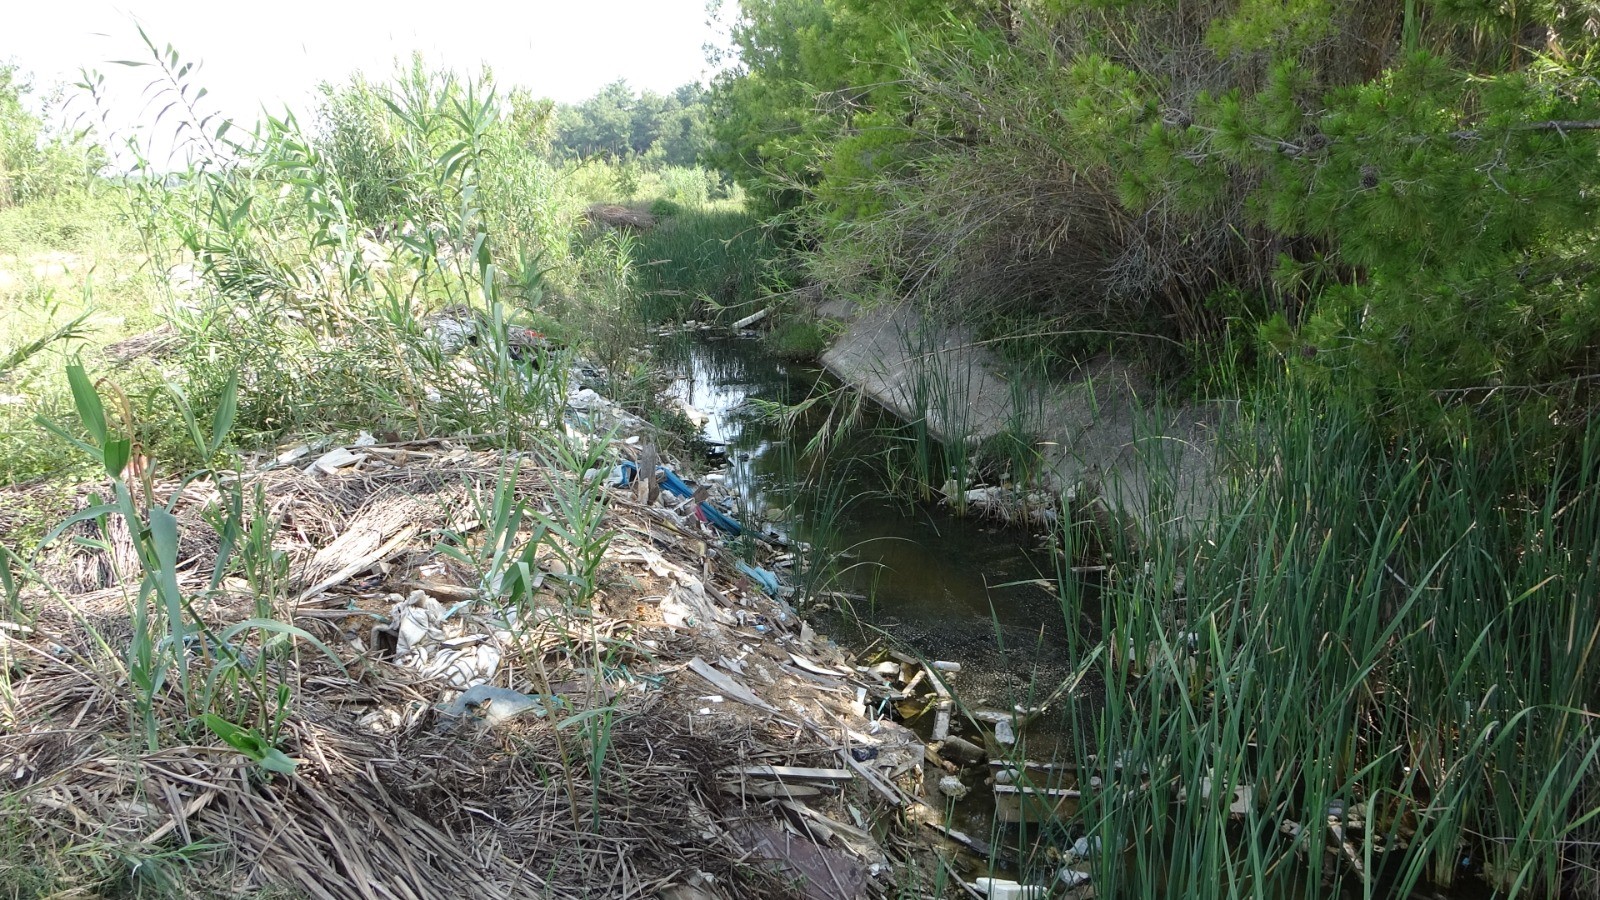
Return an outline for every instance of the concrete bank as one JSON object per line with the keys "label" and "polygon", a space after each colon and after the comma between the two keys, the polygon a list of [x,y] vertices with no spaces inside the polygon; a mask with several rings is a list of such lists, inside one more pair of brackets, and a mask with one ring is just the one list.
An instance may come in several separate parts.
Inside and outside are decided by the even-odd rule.
{"label": "concrete bank", "polygon": [[821,304],[818,314],[843,326],[841,335],[821,358],[828,371],[908,421],[926,418],[931,433],[944,442],[964,441],[974,445],[1008,430],[1032,436],[1043,459],[1041,488],[1067,492],[1084,499],[1097,497],[1119,518],[1145,523],[1145,527],[1191,527],[1214,512],[1216,493],[1213,474],[1217,456],[1219,410],[1193,404],[1173,406],[1160,402],[1154,385],[1123,363],[1101,356],[1067,380],[1018,379],[999,355],[968,328],[935,323],[908,303],[862,310],[839,300]]}

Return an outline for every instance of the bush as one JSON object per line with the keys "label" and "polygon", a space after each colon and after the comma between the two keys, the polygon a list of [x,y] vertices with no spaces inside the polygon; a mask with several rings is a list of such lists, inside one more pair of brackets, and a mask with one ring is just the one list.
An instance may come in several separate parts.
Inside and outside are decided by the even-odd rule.
{"label": "bush", "polygon": [[[1528,419],[1575,421],[1587,407],[1600,336],[1597,223],[1600,219],[1600,87],[1585,70],[1600,42],[1577,7],[1561,4],[1203,0],[1196,2],[1067,0],[1017,11],[1003,21],[954,0],[907,12],[900,34],[864,19],[863,3],[746,0],[745,65],[718,90],[732,109],[719,128],[769,128],[723,137],[770,162],[759,174],[743,170],[747,185],[766,186],[789,165],[788,189],[806,189],[806,240],[819,248],[813,276],[866,301],[910,295],[942,314],[990,325],[1008,319],[1045,332],[1111,336],[1119,346],[1169,356],[1172,344],[1214,348],[1242,322],[1266,352],[1316,379],[1344,369],[1363,376],[1343,384],[1382,415],[1449,426],[1460,417],[1534,406]],[[809,106],[803,125],[773,126],[801,113],[781,85],[832,84],[842,76],[837,52],[817,42],[855,50],[858,73],[894,70],[851,95],[855,104]],[[784,164],[773,155],[798,134],[813,141]],[[812,32],[788,27],[821,16]]]}
{"label": "bush", "polygon": [[15,65],[0,63],[0,207],[43,201],[85,190],[105,161],[104,152],[78,135],[51,130],[24,105],[23,99],[32,92],[32,84],[22,79]]}
{"label": "bush", "polygon": [[[717,318],[725,311],[758,302],[768,292],[782,289],[787,277],[783,269],[781,246],[771,230],[755,215],[726,205],[689,207],[639,235],[633,246],[640,311],[645,321],[656,321]],[[741,313],[727,316],[730,320],[740,318]]]}
{"label": "bush", "polygon": [[[1585,424],[1567,452],[1551,454],[1507,419],[1494,423],[1504,434],[1487,446],[1467,440],[1429,452],[1425,436],[1391,437],[1336,384],[1307,389],[1268,375],[1246,388],[1216,517],[1187,534],[1156,524],[1135,541],[1111,528],[1110,569],[1091,594],[1075,575],[1062,575],[1063,601],[1098,689],[1072,700],[1077,766],[1118,779],[1105,760],[1152,773],[1145,789],[1086,792],[1080,820],[1106,852],[1091,855],[1098,889],[1111,896],[1221,897],[1246,880],[1254,896],[1322,896],[1363,887],[1369,896],[1413,896],[1424,883],[1443,889],[1480,875],[1500,896],[1597,897],[1600,722],[1587,712],[1600,703],[1594,648],[1599,640],[1600,542],[1600,426]],[[1350,850],[1366,869],[1320,851],[1331,800],[1360,818]],[[1294,861],[1304,844],[1279,832],[1283,822],[1304,823],[1313,851]],[[1129,858],[1161,859],[1164,865],[1125,865]],[[1235,785],[1251,793],[1235,812]],[[1085,512],[1077,528],[1089,533],[1093,516]]]}

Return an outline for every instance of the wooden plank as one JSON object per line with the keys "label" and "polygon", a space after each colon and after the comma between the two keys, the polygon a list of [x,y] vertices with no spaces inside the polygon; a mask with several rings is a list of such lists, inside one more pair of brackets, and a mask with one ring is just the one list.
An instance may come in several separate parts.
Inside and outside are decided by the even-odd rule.
{"label": "wooden plank", "polygon": [[781,805],[803,818],[820,825],[829,831],[841,835],[849,841],[869,846],[877,843],[872,834],[854,826],[824,815],[802,804],[779,801]]}
{"label": "wooden plank", "polygon": [[295,601],[295,605],[302,604],[341,584],[357,574],[371,567],[410,541],[419,531],[418,526],[412,525],[405,527],[377,549],[361,557],[300,594]]}
{"label": "wooden plank", "polygon": [[846,672],[819,664],[807,658],[789,651],[789,656],[796,666],[805,671],[816,675],[841,679],[848,679],[853,677],[853,673]]}
{"label": "wooden plank", "polygon": [[[893,805],[904,807],[911,800],[890,781],[886,781],[855,759],[848,751],[840,750],[839,756],[851,770],[860,775],[866,783]],[[818,728],[817,734],[827,737]]]}
{"label": "wooden plank", "polygon": [[697,656],[689,662],[688,667],[723,693],[742,703],[771,712],[777,712],[777,710],[730,676],[719,671]]}
{"label": "wooden plank", "polygon": [[1055,819],[1071,818],[1077,811],[1082,798],[1079,791],[1067,789],[1025,789],[1010,785],[995,785],[994,790],[996,805],[996,817],[1001,821],[1013,824],[1023,822],[1037,823]]}
{"label": "wooden plank", "polygon": [[1074,773],[1078,770],[1075,763],[1040,763],[1026,760],[1020,763],[1003,759],[992,759],[989,763],[990,768],[996,771],[1011,769],[1025,770],[1029,772],[1053,772]]}
{"label": "wooden plank", "polygon": [[986,859],[991,858],[994,851],[990,845],[963,832],[949,827],[936,819],[923,820],[924,826],[940,833],[951,840],[965,847],[974,853]]}
{"label": "wooden plank", "polygon": [[720,789],[727,794],[750,796],[765,799],[793,799],[813,797],[836,793],[838,789],[835,785],[792,785],[777,781],[745,781],[721,783]]}
{"label": "wooden plank", "polygon": [[781,766],[749,766],[725,769],[722,774],[787,781],[796,781],[851,782],[855,776],[849,769],[830,769],[807,767]]}

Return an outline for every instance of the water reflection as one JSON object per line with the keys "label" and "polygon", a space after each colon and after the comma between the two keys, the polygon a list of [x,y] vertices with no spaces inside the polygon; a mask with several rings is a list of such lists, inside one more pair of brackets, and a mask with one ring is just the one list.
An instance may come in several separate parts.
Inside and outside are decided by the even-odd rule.
{"label": "water reflection", "polygon": [[[829,588],[861,598],[850,605],[861,622],[822,619],[842,642],[864,646],[879,627],[928,657],[960,661],[969,673],[961,679],[970,701],[999,706],[1028,702],[1036,690],[1048,692],[1068,670],[1066,622],[1053,588],[1053,563],[1028,534],[888,497],[883,490],[882,461],[892,421],[872,415],[848,442],[831,450],[827,461],[799,460],[799,451],[822,424],[826,414],[822,407],[800,418],[791,435],[761,411],[759,401],[793,405],[829,383],[821,371],[776,358],[754,340],[681,335],[661,341],[655,356],[673,377],[671,394],[710,416],[701,431],[707,439],[726,446],[729,464],[721,473],[747,520],[754,521],[777,509],[793,537],[820,544],[828,553],[846,552],[851,562]],[[817,500],[830,493],[844,508]]]}

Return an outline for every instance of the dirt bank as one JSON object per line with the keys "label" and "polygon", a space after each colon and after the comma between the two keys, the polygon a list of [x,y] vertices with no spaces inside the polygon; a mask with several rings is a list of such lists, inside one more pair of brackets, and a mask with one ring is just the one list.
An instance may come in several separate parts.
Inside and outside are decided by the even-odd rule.
{"label": "dirt bank", "polygon": [[[761,543],[754,566],[743,572],[717,529],[695,514],[702,493],[684,499],[641,480],[619,487],[613,474],[564,471],[546,455],[481,452],[447,442],[293,449],[220,483],[157,481],[151,500],[172,508],[183,539],[174,574],[191,607],[184,676],[174,666],[141,706],[133,610],[146,609],[125,528],[87,521],[38,560],[38,576],[0,632],[10,691],[0,692],[0,768],[5,774],[4,826],[26,840],[3,861],[20,872],[76,859],[163,860],[179,847],[179,879],[186,895],[230,895],[274,885],[314,898],[388,898],[881,896],[909,877],[892,830],[921,784],[925,746],[915,735],[872,711],[889,687],[859,670],[761,582],[781,566],[783,548]],[[247,576],[230,565],[212,582],[221,544],[215,516],[237,496],[248,498],[244,529],[263,516],[274,563]],[[605,541],[591,571],[573,534],[582,501],[599,514],[589,539]],[[636,440],[613,458],[649,465],[650,451]],[[265,617],[304,630],[288,641],[286,628],[248,624]],[[505,510],[513,497],[524,518],[508,526]],[[271,735],[270,749],[232,732]]]}

